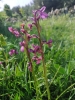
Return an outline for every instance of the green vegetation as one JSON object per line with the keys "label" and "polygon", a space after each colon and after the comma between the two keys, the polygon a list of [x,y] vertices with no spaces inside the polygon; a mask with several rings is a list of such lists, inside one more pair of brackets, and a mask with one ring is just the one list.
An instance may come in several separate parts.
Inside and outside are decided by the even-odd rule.
{"label": "green vegetation", "polygon": [[[41,36],[45,41],[45,39],[47,40],[52,39],[53,41],[51,48],[49,48],[46,46],[44,47],[45,59],[47,71],[47,75],[50,89],[51,95],[51,100],[75,100],[75,18],[73,17],[71,18],[67,16],[57,16],[59,17],[54,17],[44,20],[40,20],[41,28]],[[27,63],[28,63],[26,54],[19,51],[18,42],[20,40],[15,39],[15,38],[12,34],[7,31],[4,32],[7,34],[8,37],[10,34],[10,39],[6,38],[5,37],[5,33],[2,37],[2,35],[0,35],[0,60],[2,63],[0,66],[0,99],[3,100],[36,100],[36,92],[32,75],[31,71],[30,73],[27,67]],[[34,64],[35,65],[36,79],[37,90],[39,99],[37,100],[47,100],[47,95],[45,87],[43,75],[42,70],[42,64],[39,65],[39,68],[38,66]],[[19,53],[18,55],[13,55],[15,56],[10,57],[8,53],[11,48],[16,48]],[[32,33],[37,34],[35,27],[31,32],[32,35]],[[20,24],[16,24],[16,27],[20,27]],[[14,26],[15,28],[15,24],[11,26]],[[3,34],[4,29],[1,30],[3,30],[2,32]],[[10,24],[6,26],[8,27]],[[35,42],[36,42],[35,38],[34,41]],[[2,19],[1,21],[3,21]]]}
{"label": "green vegetation", "polygon": [[[28,58],[26,54],[26,52],[20,52],[20,49],[19,42],[23,40],[18,37],[17,39],[13,34],[12,34],[8,31],[8,27],[10,27],[10,26],[20,31],[20,27],[24,27],[20,24],[24,23],[26,28],[27,29],[28,29],[27,25],[31,22],[30,21],[32,15],[32,11],[34,8],[38,8],[44,5],[47,7],[47,12],[51,10],[52,6],[54,9],[58,8],[62,8],[65,6],[70,7],[74,5],[75,1],[73,0],[33,0],[33,3],[30,4],[23,7],[17,6],[11,9],[10,10],[10,6],[6,4],[4,7],[4,11],[0,12],[0,100],[49,100],[48,94],[49,92],[45,89],[47,88],[46,85],[50,86],[49,87],[51,98],[51,100],[75,100],[75,18],[73,14],[73,16],[67,15],[69,14],[63,15],[65,14],[54,16],[53,16],[50,18],[44,20],[40,20],[40,24],[41,28],[39,27],[37,27],[38,31],[38,33],[34,26],[31,31],[29,29],[28,33],[32,34],[30,35],[36,34],[36,36],[39,32],[39,28],[41,31],[41,37],[44,41],[52,40],[52,43],[50,49],[45,43],[44,46],[44,52],[45,64],[47,71],[47,77],[45,76],[43,74],[43,68],[42,61],[38,66],[34,61],[33,64],[33,72],[30,72],[28,69]],[[32,42],[34,44],[39,44],[39,42],[35,38],[30,41],[30,45],[27,46],[31,47]],[[17,50],[18,54],[16,53],[10,57],[9,52],[12,48],[15,50]],[[43,81],[48,78],[48,84],[47,84]],[[32,58],[33,54],[30,54],[31,58]]]}

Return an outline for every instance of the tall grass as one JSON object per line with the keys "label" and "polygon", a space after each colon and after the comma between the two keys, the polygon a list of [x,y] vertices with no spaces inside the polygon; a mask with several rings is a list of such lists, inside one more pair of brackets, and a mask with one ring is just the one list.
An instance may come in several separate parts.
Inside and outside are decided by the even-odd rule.
{"label": "tall grass", "polygon": [[[70,18],[67,16],[59,16],[57,17],[53,17],[45,20],[41,20],[40,22],[41,26],[41,36],[43,40],[47,40],[52,39],[53,41],[51,48],[49,48],[45,45],[44,49],[46,65],[47,69],[47,73],[49,85],[51,93],[51,100],[75,100],[75,18]],[[31,74],[28,70],[27,65],[27,57],[25,53],[19,53],[18,55],[10,57],[8,54],[10,48],[12,47],[17,48],[18,52],[19,51],[19,47],[16,45],[18,44],[16,40],[16,38],[12,45],[11,40],[12,42],[13,41],[11,37],[9,38],[11,38],[9,42],[8,41],[6,46],[1,46],[2,49],[3,47],[3,51],[0,51],[0,60],[3,61],[3,65],[0,65],[0,99],[3,100],[36,100],[36,96],[33,78]],[[39,65],[39,67],[35,65],[35,63],[33,64],[36,66],[35,69],[37,81],[38,94],[39,100],[47,100],[47,94],[45,88],[44,79],[42,71],[42,64]],[[35,27],[30,34],[35,33],[37,34]],[[36,42],[38,41],[34,40],[32,41]],[[24,55],[24,59],[23,57]]]}

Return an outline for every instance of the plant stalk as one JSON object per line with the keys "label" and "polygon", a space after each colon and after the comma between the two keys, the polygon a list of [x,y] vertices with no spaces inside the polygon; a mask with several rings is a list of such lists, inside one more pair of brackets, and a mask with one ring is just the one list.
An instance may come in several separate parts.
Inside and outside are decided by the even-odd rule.
{"label": "plant stalk", "polygon": [[48,83],[47,74],[47,69],[45,65],[44,53],[43,52],[43,47],[40,34],[40,28],[39,21],[37,21],[36,25],[38,33],[40,46],[42,59],[43,66],[43,70],[45,71],[43,71],[45,82],[46,88],[47,90],[48,100],[51,100],[50,92]]}
{"label": "plant stalk", "polygon": [[35,74],[35,71],[33,67],[31,59],[30,54],[28,50],[28,40],[27,36],[25,36],[26,42],[26,49],[27,55],[29,59],[29,61],[31,65],[32,74],[34,79],[34,86],[36,90],[36,96],[37,94],[36,100],[38,100],[38,93],[37,82]]}

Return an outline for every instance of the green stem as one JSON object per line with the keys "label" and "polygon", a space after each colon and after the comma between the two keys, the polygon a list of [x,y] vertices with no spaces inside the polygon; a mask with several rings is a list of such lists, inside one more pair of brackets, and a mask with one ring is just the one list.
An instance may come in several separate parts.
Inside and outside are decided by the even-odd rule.
{"label": "green stem", "polygon": [[73,84],[63,91],[56,99],[57,100],[66,92],[68,91],[66,90],[68,90],[74,86],[75,84],[75,83]]}
{"label": "green stem", "polygon": [[39,94],[38,92],[37,81],[35,74],[34,75],[34,84],[36,91],[36,100],[40,100],[39,99],[38,93]]}
{"label": "green stem", "polygon": [[43,62],[44,74],[46,87],[47,88],[48,100],[52,100],[50,98],[50,92],[48,83],[47,74],[47,70],[45,64],[44,66],[44,62]]}
{"label": "green stem", "polygon": [[26,35],[25,34],[26,44],[25,48],[26,46],[26,51],[29,61],[29,62],[31,65],[32,70],[33,72],[33,67],[31,59],[30,54],[28,50],[28,39]]}
{"label": "green stem", "polygon": [[49,100],[51,100],[49,87],[48,83],[47,74],[47,70],[45,64],[44,56],[42,43],[40,33],[40,29],[39,20],[36,24],[37,29],[39,38],[40,45],[41,51],[41,53],[43,65],[44,74],[43,72],[44,75],[45,83],[47,91],[48,99]]}

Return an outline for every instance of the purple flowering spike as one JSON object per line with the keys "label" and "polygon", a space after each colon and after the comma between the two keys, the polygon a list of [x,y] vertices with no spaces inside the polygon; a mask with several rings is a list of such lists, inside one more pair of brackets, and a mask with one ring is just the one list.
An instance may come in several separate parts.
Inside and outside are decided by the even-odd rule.
{"label": "purple flowering spike", "polygon": [[9,52],[10,57],[11,56],[18,53],[15,49],[11,49]]}
{"label": "purple flowering spike", "polygon": [[24,46],[21,46],[20,51],[23,52],[24,52],[25,48]]}

